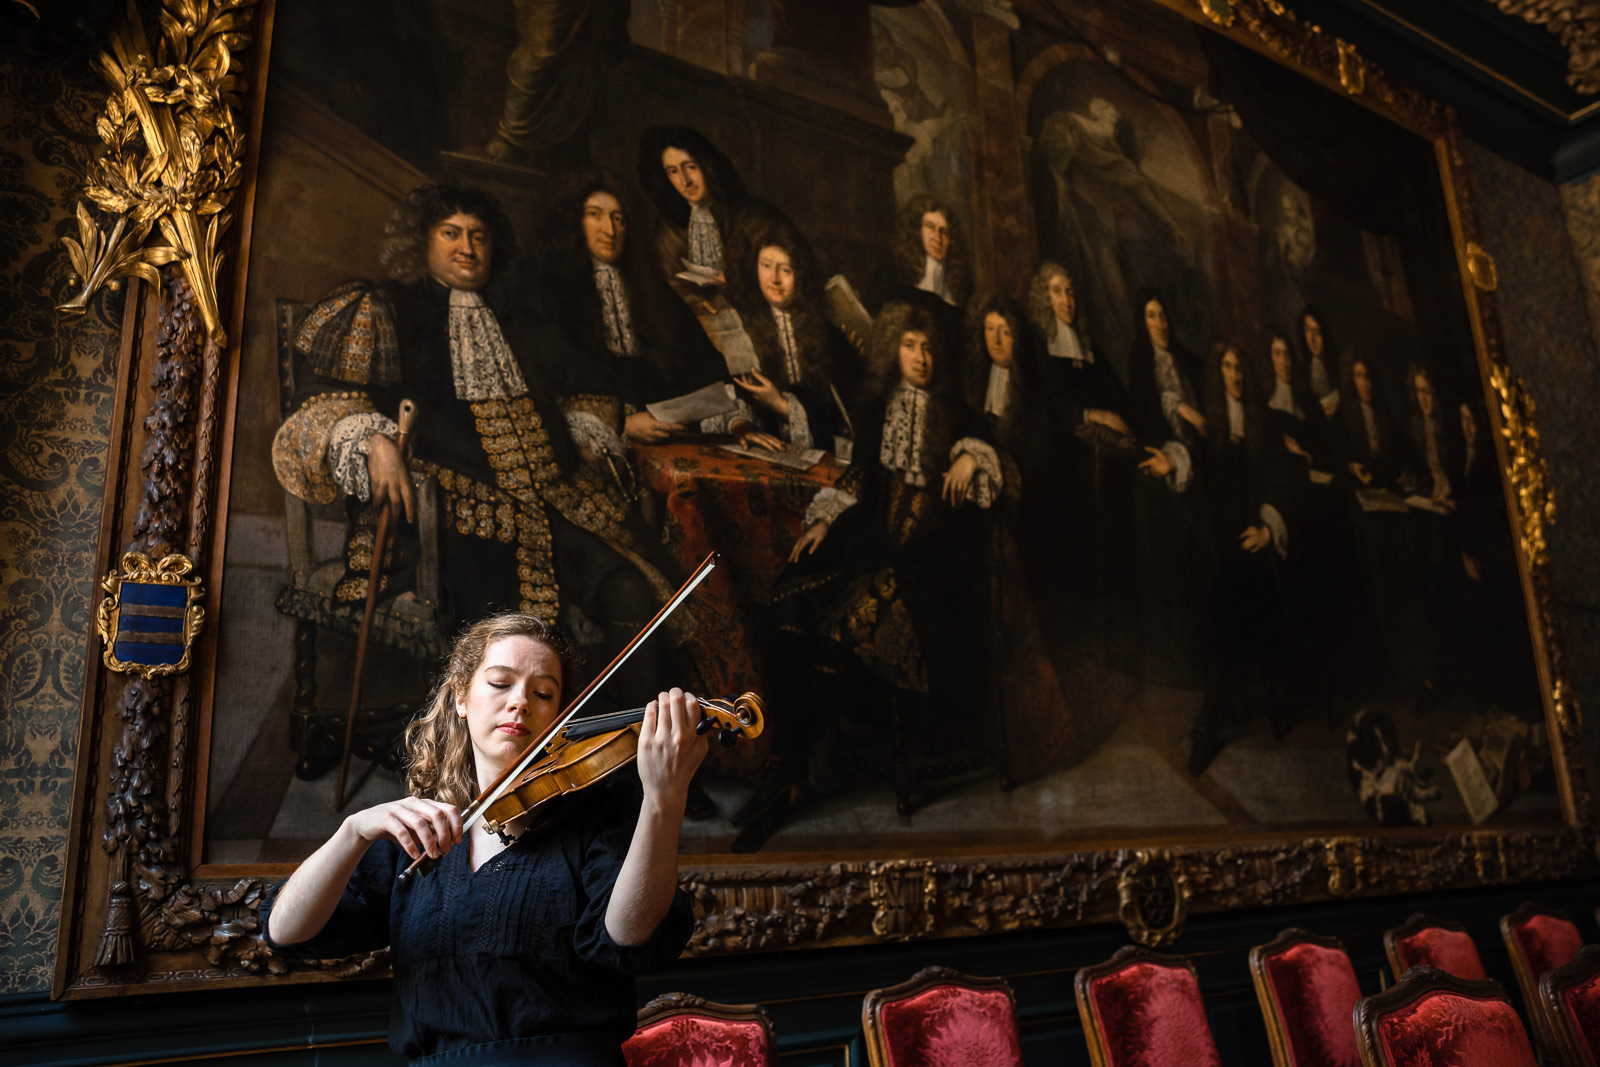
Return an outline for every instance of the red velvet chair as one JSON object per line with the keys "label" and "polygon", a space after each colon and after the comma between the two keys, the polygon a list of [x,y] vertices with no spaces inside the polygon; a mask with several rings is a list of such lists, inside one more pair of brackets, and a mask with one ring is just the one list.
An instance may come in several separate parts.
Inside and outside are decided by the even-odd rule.
{"label": "red velvet chair", "polygon": [[1106,962],[1078,970],[1075,981],[1076,999],[1094,1067],[1222,1067],[1208,1023],[1198,980],[1192,964],[1184,957],[1154,954],[1132,945],[1121,948]]}
{"label": "red velvet chair", "polygon": [[937,966],[923,969],[903,983],[868,992],[862,1006],[862,1021],[870,1067],[964,1067],[977,1063],[989,1067],[1021,1067],[1022,1061],[1014,996],[1008,983],[1001,979],[971,977],[951,969]]}
{"label": "red velvet chair", "polygon": [[675,992],[656,997],[639,1011],[636,1033],[623,1044],[622,1051],[628,1067],[688,1067],[711,1064],[733,1067],[773,1067],[777,1060],[772,1025],[763,1007],[753,1004],[721,1004],[688,994]]}
{"label": "red velvet chair", "polygon": [[1540,1000],[1551,1027],[1556,1062],[1572,1067],[1596,1067],[1600,1062],[1600,945],[1581,948],[1572,961],[1561,967],[1546,971],[1539,980]]}
{"label": "red velvet chair", "polygon": [[1397,980],[1413,967],[1423,965],[1430,966],[1454,976],[1471,980],[1485,980],[1487,976],[1475,945],[1463,926],[1414,913],[1401,926],[1385,931],[1383,937],[1384,948],[1393,974]]}
{"label": "red velvet chair", "polygon": [[1512,913],[1501,918],[1500,930],[1513,964],[1522,998],[1541,1052],[1546,1059],[1554,1055],[1555,1043],[1551,1022],[1543,1008],[1539,991],[1539,980],[1544,973],[1571,962],[1583,944],[1582,935],[1564,912],[1544,908],[1530,902],[1524,902]]}
{"label": "red velvet chair", "polygon": [[1266,1024],[1275,1067],[1359,1067],[1360,1059],[1351,1019],[1361,993],[1356,973],[1339,939],[1318,936],[1299,929],[1286,929],[1272,942],[1254,947],[1249,954],[1250,970]]}
{"label": "red velvet chair", "polygon": [[1525,1029],[1498,982],[1465,980],[1425,965],[1412,968],[1390,990],[1359,1000],[1354,1015],[1363,1067],[1413,1067],[1424,1063],[1430,1067],[1537,1067],[1537,1060]]}

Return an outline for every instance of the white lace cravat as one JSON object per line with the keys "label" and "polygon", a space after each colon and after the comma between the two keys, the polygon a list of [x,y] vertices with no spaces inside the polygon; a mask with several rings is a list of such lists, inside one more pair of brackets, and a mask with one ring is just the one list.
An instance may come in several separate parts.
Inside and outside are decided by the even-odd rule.
{"label": "white lace cravat", "polygon": [[485,304],[480,293],[451,288],[449,300],[448,334],[454,384],[457,398],[471,401],[519,396],[526,392],[526,385],[493,311]]}
{"label": "white lace cravat", "polygon": [[945,266],[943,262],[928,256],[925,260],[925,267],[923,276],[915,288],[935,294],[948,303],[954,303],[951,293],[947,287]]}
{"label": "white lace cravat", "polygon": [[991,363],[984,406],[984,412],[1003,419],[1007,414],[1009,407],[1011,384],[1010,368]]}
{"label": "white lace cravat", "polygon": [[1093,363],[1093,353],[1082,345],[1074,327],[1057,319],[1047,350],[1049,356],[1068,359],[1080,363]]}
{"label": "white lace cravat", "polygon": [[886,470],[904,472],[904,479],[907,484],[924,486],[928,483],[921,462],[927,412],[928,394],[922,389],[903,383],[888,403],[879,460]]}
{"label": "white lace cravat", "polygon": [[688,225],[688,261],[694,265],[710,271],[721,272],[724,268],[723,245],[715,218],[710,209],[701,205],[693,205]]}
{"label": "white lace cravat", "polygon": [[799,383],[801,379],[801,370],[796,338],[793,327],[791,314],[787,311],[776,307],[771,308],[774,317],[783,354],[785,371],[788,382],[792,384]]}
{"label": "white lace cravat", "polygon": [[620,275],[614,266],[595,259],[594,264],[594,275],[602,307],[603,326],[607,348],[616,356],[636,356],[638,351],[631,322],[631,315],[627,298]]}
{"label": "white lace cravat", "polygon": [[1245,438],[1245,419],[1242,401],[1229,395],[1227,399],[1227,406],[1228,426],[1230,441],[1237,442]]}
{"label": "white lace cravat", "polygon": [[1288,383],[1275,379],[1274,391],[1268,403],[1268,407],[1294,416],[1298,418],[1303,418],[1304,414],[1294,402],[1292,390]]}

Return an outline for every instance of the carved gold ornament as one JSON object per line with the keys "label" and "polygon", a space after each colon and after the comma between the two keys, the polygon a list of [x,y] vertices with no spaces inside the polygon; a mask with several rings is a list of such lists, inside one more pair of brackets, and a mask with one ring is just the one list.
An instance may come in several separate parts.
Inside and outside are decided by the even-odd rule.
{"label": "carved gold ornament", "polygon": [[1366,80],[1366,61],[1358,54],[1354,44],[1338,39],[1337,45],[1339,81],[1341,85],[1349,95],[1358,96],[1364,92]]}
{"label": "carved gold ornament", "polygon": [[1493,292],[1498,288],[1498,278],[1495,260],[1477,241],[1467,243],[1466,256],[1466,263],[1469,274],[1475,287],[1482,291]]}
{"label": "carved gold ornament", "polygon": [[1518,500],[1521,525],[1519,537],[1524,554],[1530,565],[1543,569],[1548,561],[1545,527],[1556,519],[1556,505],[1539,445],[1539,434],[1533,423],[1535,406],[1522,380],[1512,377],[1503,363],[1491,365],[1491,385],[1498,397],[1510,464],[1509,475]]}
{"label": "carved gold ornament", "polygon": [[190,575],[194,563],[184,555],[171,554],[156,562],[140,552],[129,552],[122,558],[120,572],[114,571],[101,582],[106,595],[97,609],[97,627],[103,646],[103,660],[110,671],[136,673],[148,679],[160,675],[181,673],[188,670],[193,643],[203,626],[205,617],[200,579]]}
{"label": "carved gold ornament", "polygon": [[1580,94],[1600,93],[1600,9],[1591,3],[1579,3],[1574,0],[1490,0],[1501,12],[1518,17],[1532,24],[1542,26],[1559,39],[1568,52],[1567,83]]}
{"label": "carved gold ornament", "polygon": [[[97,65],[112,90],[96,126],[106,152],[90,170],[83,194],[102,211],[118,218],[106,237],[81,203],[77,209],[79,237],[62,239],[83,288],[57,310],[81,314],[102,286],[117,277],[132,276],[159,286],[156,267],[178,260],[196,298],[207,333],[219,346],[226,344],[217,295],[217,279],[223,257],[218,248],[232,218],[225,208],[241,177],[244,143],[236,116],[242,82],[234,69],[233,52],[247,44],[257,0],[163,0],[159,13],[160,35],[151,43],[135,0],[130,0],[123,19],[115,21]],[[167,244],[144,247],[152,228],[158,228]]]}
{"label": "carved gold ornament", "polygon": [[870,894],[873,907],[872,932],[879,937],[906,938],[930,933],[935,927],[935,905],[938,894],[938,881],[931,865],[921,861],[892,861],[873,865],[869,878]]}
{"label": "carved gold ornament", "polygon": [[1234,20],[1233,0],[1200,0],[1200,8],[1207,18],[1216,23],[1224,26],[1231,25]]}
{"label": "carved gold ornament", "polygon": [[1181,866],[1165,851],[1136,850],[1132,855],[1132,860],[1122,867],[1118,880],[1119,904],[1118,915],[1134,941],[1148,948],[1158,948],[1175,941],[1182,931],[1186,917],[1189,899],[1188,879]]}

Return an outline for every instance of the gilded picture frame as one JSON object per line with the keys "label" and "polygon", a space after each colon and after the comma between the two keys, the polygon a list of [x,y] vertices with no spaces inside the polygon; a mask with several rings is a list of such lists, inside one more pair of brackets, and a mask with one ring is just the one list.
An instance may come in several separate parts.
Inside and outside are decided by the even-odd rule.
{"label": "gilded picture frame", "polygon": [[[111,278],[130,278],[96,576],[113,575],[125,552],[182,553],[204,579],[205,610],[192,660],[170,673],[142,678],[101,660],[105,636],[91,634],[53,995],[71,999],[282,981],[328,981],[382,970],[383,956],[309,966],[277,960],[263,945],[254,912],[265,887],[293,864],[204,863],[208,740],[215,696],[229,494],[235,468],[250,258],[275,17],[275,0],[165,0],[158,11],[132,4],[113,32],[102,67],[113,88],[101,125],[110,163],[90,175],[87,195],[103,220],[79,209],[79,238],[67,247],[85,287],[77,307]],[[1369,64],[1353,46],[1299,20],[1275,0],[1143,0],[1258,54],[1422,139],[1436,163],[1454,262],[1446,266],[1464,300],[1514,542],[1560,809],[1559,821],[1394,829],[1354,821],[1338,832],[1194,832],[1181,839],[1129,836],[1023,848],[917,847],[891,853],[691,855],[680,866],[699,921],[689,952],[703,954],[809,948],[1119,921],[1147,947],[1171,945],[1194,913],[1556,879],[1594,873],[1592,799],[1552,606],[1545,533],[1556,509],[1540,453],[1532,402],[1506,362],[1496,310],[1496,265],[1481,243],[1460,131],[1449,111]],[[1019,17],[1047,29],[1067,19],[1058,5],[1040,0],[971,13],[986,35],[978,47],[1004,47]],[[982,205],[998,217],[1032,211],[1021,188],[1006,187]],[[978,269],[1001,273],[994,250],[977,249]],[[1001,125],[1022,138],[1028,116],[1011,115]]]}

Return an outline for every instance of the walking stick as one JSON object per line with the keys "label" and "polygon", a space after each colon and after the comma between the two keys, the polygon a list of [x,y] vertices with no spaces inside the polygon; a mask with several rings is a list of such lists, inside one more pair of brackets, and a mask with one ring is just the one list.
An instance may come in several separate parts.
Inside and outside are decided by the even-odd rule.
{"label": "walking stick", "polygon": [[[336,790],[336,812],[342,811],[347,801],[344,790],[351,753],[355,723],[359,707],[364,661],[381,586],[382,569],[393,513],[391,505],[387,501],[380,507],[374,538],[368,578],[368,586],[362,622],[359,630],[343,750]],[[417,405],[409,398],[400,402],[396,443],[404,465],[412,427],[417,411]],[[364,778],[352,792],[358,791]]]}

